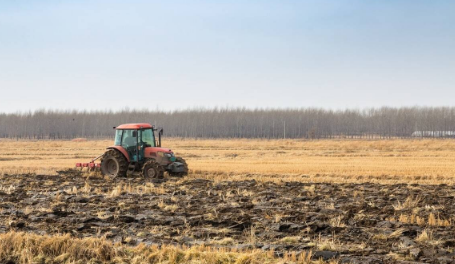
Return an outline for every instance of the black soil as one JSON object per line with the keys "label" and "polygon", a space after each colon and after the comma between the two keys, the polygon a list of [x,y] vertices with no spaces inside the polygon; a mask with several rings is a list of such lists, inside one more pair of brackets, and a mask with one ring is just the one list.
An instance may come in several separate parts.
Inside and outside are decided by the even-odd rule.
{"label": "black soil", "polygon": [[[446,186],[355,184],[316,184],[293,182],[279,184],[250,181],[235,181],[215,182],[207,180],[185,180],[171,178],[144,191],[145,182],[139,178],[114,182],[100,178],[87,179],[70,173],[63,173],[59,176],[44,176],[16,175],[0,177],[0,232],[21,231],[43,234],[57,234],[68,233],[75,237],[104,237],[115,242],[135,245],[142,242],[146,244],[209,245],[216,247],[257,248],[282,254],[287,251],[312,251],[315,259],[337,258],[342,262],[361,263],[455,263],[455,226],[451,220],[455,215],[455,186]],[[400,215],[420,217],[420,223],[406,223],[398,221]],[[434,215],[440,222],[429,226],[430,214]],[[420,240],[416,238],[426,230],[431,238]],[[128,186],[123,192],[112,192],[120,184]]]}

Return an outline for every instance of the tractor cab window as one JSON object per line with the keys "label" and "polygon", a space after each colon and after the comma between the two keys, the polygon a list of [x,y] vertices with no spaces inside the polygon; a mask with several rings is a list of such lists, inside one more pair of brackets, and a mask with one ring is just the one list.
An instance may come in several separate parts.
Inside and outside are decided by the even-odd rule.
{"label": "tractor cab window", "polygon": [[114,145],[116,146],[120,146],[121,144],[123,130],[116,130],[115,137]]}
{"label": "tractor cab window", "polygon": [[137,131],[135,130],[125,130],[123,131],[122,142],[122,146],[126,148],[136,146],[137,144]]}
{"label": "tractor cab window", "polygon": [[142,141],[145,145],[153,147],[155,147],[155,143],[153,131],[152,129],[144,129],[146,130],[142,130]]}

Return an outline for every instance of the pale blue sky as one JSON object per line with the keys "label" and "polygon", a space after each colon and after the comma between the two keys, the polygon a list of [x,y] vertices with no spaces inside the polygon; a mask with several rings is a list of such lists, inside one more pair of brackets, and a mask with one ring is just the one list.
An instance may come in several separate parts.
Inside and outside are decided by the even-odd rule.
{"label": "pale blue sky", "polygon": [[0,112],[10,112],[34,110],[39,108],[92,110],[99,109],[143,108],[168,110],[195,107],[233,106],[282,108],[287,107],[361,108],[365,107],[422,105],[426,106],[455,105],[455,1],[385,0],[381,1],[327,0],[301,1],[294,0],[216,1],[118,1],[114,0],[42,1],[16,1],[0,1]]}

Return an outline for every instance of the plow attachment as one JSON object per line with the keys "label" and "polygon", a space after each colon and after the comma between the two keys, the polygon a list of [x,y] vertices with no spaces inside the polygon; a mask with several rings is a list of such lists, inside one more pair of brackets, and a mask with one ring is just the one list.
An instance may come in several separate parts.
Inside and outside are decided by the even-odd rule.
{"label": "plow attachment", "polygon": [[87,168],[88,171],[92,171],[99,170],[101,166],[101,164],[99,163],[90,162],[88,163],[76,163],[76,168],[80,168],[81,170],[85,168]]}
{"label": "plow attachment", "polygon": [[103,154],[95,158],[91,161],[87,163],[76,163],[76,168],[80,168],[80,170],[84,170],[82,169],[87,168],[88,171],[100,171],[101,165],[100,163],[95,163],[96,159],[97,160],[105,154]]}

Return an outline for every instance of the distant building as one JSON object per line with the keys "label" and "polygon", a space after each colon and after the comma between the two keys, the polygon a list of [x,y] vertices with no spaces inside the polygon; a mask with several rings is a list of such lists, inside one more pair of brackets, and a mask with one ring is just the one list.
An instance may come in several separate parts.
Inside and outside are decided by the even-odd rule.
{"label": "distant building", "polygon": [[414,137],[433,137],[437,138],[446,137],[455,137],[455,131],[414,131],[411,136]]}

